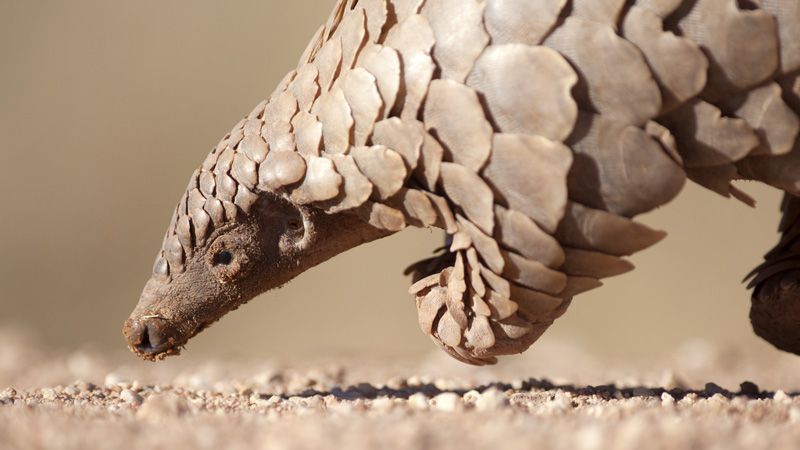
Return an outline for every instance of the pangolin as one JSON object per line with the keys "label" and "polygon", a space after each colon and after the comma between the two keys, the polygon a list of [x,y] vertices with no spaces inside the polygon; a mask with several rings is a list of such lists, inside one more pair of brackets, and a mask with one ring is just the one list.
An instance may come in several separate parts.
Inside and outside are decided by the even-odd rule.
{"label": "pangolin", "polygon": [[632,219],[673,200],[688,180],[749,204],[753,201],[731,181],[755,179],[786,192],[780,242],[753,274],[752,322],[757,333],[784,350],[800,353],[800,130],[800,1],[786,0],[339,0],[328,20],[318,29],[294,70],[220,141],[192,176],[172,218],[150,278],[123,331],[131,350],[150,361],[177,353],[191,337],[258,294],[280,286],[311,267],[353,247],[415,226],[444,229],[446,247],[409,268],[420,327],[441,349],[462,362],[478,365],[495,363],[498,356],[524,352],[568,307],[573,297],[633,268],[625,257],[653,245],[667,235]]}

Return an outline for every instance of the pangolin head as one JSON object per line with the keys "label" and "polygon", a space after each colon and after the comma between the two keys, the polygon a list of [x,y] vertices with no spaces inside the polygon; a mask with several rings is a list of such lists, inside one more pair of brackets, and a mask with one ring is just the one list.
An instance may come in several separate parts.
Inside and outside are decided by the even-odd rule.
{"label": "pangolin head", "polygon": [[[318,200],[321,193],[304,190],[305,180],[318,174],[326,168],[314,167],[294,152],[271,151],[260,131],[264,124],[265,104],[261,103],[251,115],[236,126],[211,153],[201,167],[192,175],[188,188],[177,206],[152,271],[136,307],[123,326],[123,333],[131,350],[144,359],[159,360],[170,355],[176,355],[189,339],[223,316],[259,294],[282,285],[309,268],[361,243],[381,237],[387,234],[368,225],[352,213],[328,214],[307,204],[311,200]],[[308,181],[319,190],[320,179]],[[337,193],[342,178],[333,180]]]}

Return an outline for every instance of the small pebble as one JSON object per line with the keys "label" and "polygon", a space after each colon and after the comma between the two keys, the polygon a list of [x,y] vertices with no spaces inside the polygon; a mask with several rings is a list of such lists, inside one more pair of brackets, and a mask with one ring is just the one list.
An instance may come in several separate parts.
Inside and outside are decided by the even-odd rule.
{"label": "small pebble", "polygon": [[563,412],[567,411],[572,408],[571,400],[567,396],[560,392],[558,392],[552,401],[547,403],[547,408],[552,411],[559,411]]}
{"label": "small pebble", "polygon": [[439,411],[448,412],[453,412],[459,410],[463,405],[462,397],[455,393],[448,392],[437,395],[433,400],[433,404],[435,409]]}
{"label": "small pebble", "polygon": [[179,395],[167,392],[168,393],[154,394],[146,399],[139,408],[137,414],[139,418],[153,422],[160,422],[167,418],[185,415],[189,412],[189,405],[185,398],[179,396]]}
{"label": "small pebble", "polygon": [[774,401],[781,403],[791,403],[792,400],[790,396],[786,394],[783,390],[780,390],[776,391],[773,397]]}
{"label": "small pebble", "polygon": [[753,397],[760,395],[760,389],[757,384],[749,381],[746,381],[740,384],[740,394],[743,395]]}
{"label": "small pebble", "polygon": [[74,386],[68,386],[64,389],[64,393],[70,396],[74,396],[78,395],[80,391]]}
{"label": "small pebble", "polygon": [[410,386],[418,386],[424,383],[423,382],[418,376],[413,376],[409,378],[408,377],[407,384]]}
{"label": "small pebble", "polygon": [[395,390],[399,390],[404,388],[408,386],[407,382],[404,378],[395,376],[390,379],[389,379],[386,385],[389,388]]}
{"label": "small pebble", "polygon": [[129,389],[124,389],[120,394],[120,399],[125,402],[134,406],[138,406],[142,404],[144,400],[140,395]]}
{"label": "small pebble", "polygon": [[707,401],[712,402],[718,405],[723,406],[729,403],[729,401],[727,397],[720,393],[718,393],[711,396]]}
{"label": "small pebble", "polygon": [[238,391],[238,395],[248,397],[252,395],[254,391],[250,388],[247,387],[243,388]]}
{"label": "small pebble", "polygon": [[719,394],[724,394],[728,392],[725,389],[718,385],[714,383],[708,382],[710,383],[706,383],[704,390],[707,394],[712,394],[710,395]]}
{"label": "small pebble", "polygon": [[306,398],[305,402],[307,407],[313,409],[317,410],[321,410],[325,408],[325,402],[322,396],[318,395],[315,395],[310,397]]}
{"label": "small pebble", "polygon": [[57,395],[53,388],[46,388],[42,390],[42,397],[44,400],[51,401],[55,400]]}
{"label": "small pebble", "polygon": [[463,398],[464,402],[471,404],[475,404],[477,402],[481,395],[481,393],[476,390],[470,390],[463,395]]}
{"label": "small pebble", "polygon": [[92,383],[81,380],[79,380],[74,383],[74,386],[78,389],[83,392],[93,391],[96,389],[96,385]]}
{"label": "small pebble", "polygon": [[455,390],[461,387],[459,383],[455,379],[450,379],[438,378],[433,383],[435,387],[441,391]]}
{"label": "small pebble", "polygon": [[427,396],[421,393],[415,393],[408,398],[408,403],[412,408],[420,410],[424,410],[429,408],[429,400]]}
{"label": "small pebble", "polygon": [[277,395],[273,395],[268,397],[264,395],[253,394],[250,398],[250,403],[260,407],[271,407],[281,402],[282,398]]}
{"label": "small pebble", "polygon": [[662,406],[667,407],[671,407],[675,405],[675,399],[672,395],[667,392],[663,392],[661,396]]}
{"label": "small pebble", "polygon": [[504,393],[495,388],[491,388],[483,392],[477,400],[475,406],[478,411],[495,411],[503,408],[509,404],[509,400]]}

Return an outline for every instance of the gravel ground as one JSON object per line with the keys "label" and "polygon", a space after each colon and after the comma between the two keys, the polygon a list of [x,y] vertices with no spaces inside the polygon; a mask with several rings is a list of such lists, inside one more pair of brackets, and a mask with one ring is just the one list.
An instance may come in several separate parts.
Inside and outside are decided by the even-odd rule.
{"label": "gravel ground", "polygon": [[44,353],[18,333],[0,330],[0,448],[314,448],[480,448],[617,449],[672,448],[757,449],[797,448],[800,441],[800,399],[797,395],[799,359],[771,351],[745,354],[734,348],[722,349],[691,341],[663,360],[608,363],[569,345],[547,342],[533,352],[494,368],[466,368],[438,354],[416,361],[345,359],[288,364],[277,361],[203,361],[187,355],[161,364],[141,364],[128,355],[107,356],[89,350],[58,355]]}

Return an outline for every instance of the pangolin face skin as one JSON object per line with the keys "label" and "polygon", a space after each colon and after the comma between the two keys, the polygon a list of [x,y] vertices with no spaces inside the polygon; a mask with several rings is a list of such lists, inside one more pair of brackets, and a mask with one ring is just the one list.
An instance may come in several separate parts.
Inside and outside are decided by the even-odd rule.
{"label": "pangolin face skin", "polygon": [[[170,273],[165,270],[160,256],[155,265],[154,272],[144,289],[137,306],[124,325],[123,332],[132,351],[144,359],[155,360],[179,353],[182,346],[192,337],[229,312],[263,292],[281,286],[303,271],[351,247],[382,235],[364,227],[359,219],[344,216],[333,221],[311,209],[296,206],[277,196],[263,195],[246,216],[226,224],[211,234],[202,245],[196,245],[180,272]],[[356,233],[342,233],[343,227],[348,227]]]}
{"label": "pangolin face skin", "polygon": [[187,340],[231,310],[253,297],[267,284],[281,284],[281,272],[301,257],[312,239],[311,226],[297,209],[282,201],[263,201],[254,206],[252,213],[242,220],[229,223],[212,233],[203,244],[195,246],[182,271],[170,274],[160,257],[154,267],[154,272],[144,289],[138,305],[124,326],[124,333],[132,350],[144,358],[153,359],[176,353]]}
{"label": "pangolin face skin", "polygon": [[449,235],[442,253],[412,266],[412,289],[421,330],[452,357],[469,364],[493,364],[499,356],[522,353],[569,307],[574,297],[634,268],[625,258],[660,242],[666,235],[634,219],[673,200],[688,181],[752,205],[753,200],[731,183],[739,179],[757,180],[787,192],[781,241],[755,273],[753,322],[758,334],[782,348],[800,352],[795,273],[800,269],[800,14],[793,1],[747,2],[747,9],[735,0],[613,1],[585,0],[338,0],[328,20],[318,29],[300,59],[274,91],[224,137],[193,175],[167,232],[154,272],[124,330],[132,351],[150,360],[173,354],[194,334],[260,292],[279,286],[305,270],[351,247],[412,227],[437,227]]}

